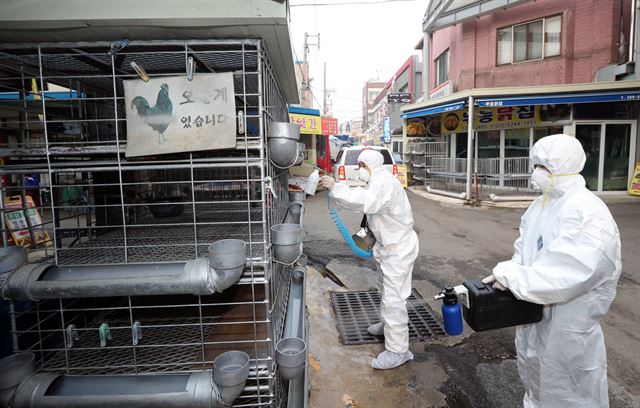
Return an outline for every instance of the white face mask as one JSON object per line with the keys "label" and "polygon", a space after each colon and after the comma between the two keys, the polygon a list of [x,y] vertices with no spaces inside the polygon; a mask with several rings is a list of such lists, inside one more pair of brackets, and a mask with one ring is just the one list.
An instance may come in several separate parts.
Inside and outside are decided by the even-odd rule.
{"label": "white face mask", "polygon": [[371,175],[368,169],[364,168],[359,168],[358,171],[358,179],[366,183],[368,183],[370,179],[370,175]]}
{"label": "white face mask", "polygon": [[534,188],[544,191],[548,190],[553,184],[553,178],[549,171],[541,167],[536,167],[531,175],[531,183]]}

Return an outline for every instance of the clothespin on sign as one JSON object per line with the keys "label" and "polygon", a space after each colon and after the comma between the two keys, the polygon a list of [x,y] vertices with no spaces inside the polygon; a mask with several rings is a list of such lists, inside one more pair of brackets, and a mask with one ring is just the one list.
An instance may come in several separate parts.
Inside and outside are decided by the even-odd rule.
{"label": "clothespin on sign", "polygon": [[237,114],[238,126],[238,132],[240,135],[244,135],[245,131],[244,111],[243,110],[239,110]]}
{"label": "clothespin on sign", "polygon": [[142,66],[138,65],[134,60],[130,64],[133,69],[135,70],[138,75],[144,82],[148,82],[150,78]]}
{"label": "clothespin on sign", "polygon": [[190,56],[187,60],[186,74],[187,78],[188,81],[192,81],[195,70],[194,58]]}

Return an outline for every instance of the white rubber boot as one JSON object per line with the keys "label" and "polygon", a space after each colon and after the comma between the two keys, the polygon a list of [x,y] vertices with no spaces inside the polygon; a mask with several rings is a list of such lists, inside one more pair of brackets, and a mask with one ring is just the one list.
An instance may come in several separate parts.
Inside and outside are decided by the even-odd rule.
{"label": "white rubber boot", "polygon": [[384,334],[384,322],[379,322],[368,327],[367,332],[368,330],[368,333],[374,336],[383,336]]}
{"label": "white rubber boot", "polygon": [[394,353],[390,351],[386,350],[378,355],[371,363],[371,367],[375,369],[380,369],[382,370],[395,368],[413,359],[413,355],[409,350],[405,353]]}

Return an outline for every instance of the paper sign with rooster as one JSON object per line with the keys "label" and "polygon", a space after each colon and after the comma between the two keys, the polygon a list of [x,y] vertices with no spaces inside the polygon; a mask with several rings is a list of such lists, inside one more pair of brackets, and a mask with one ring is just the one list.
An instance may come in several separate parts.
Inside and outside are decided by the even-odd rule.
{"label": "paper sign with rooster", "polygon": [[184,76],[154,78],[146,82],[139,80],[124,80],[127,127],[126,157],[185,152],[232,148],[236,146],[235,98],[232,73],[217,73],[215,74],[195,74],[191,82]]}

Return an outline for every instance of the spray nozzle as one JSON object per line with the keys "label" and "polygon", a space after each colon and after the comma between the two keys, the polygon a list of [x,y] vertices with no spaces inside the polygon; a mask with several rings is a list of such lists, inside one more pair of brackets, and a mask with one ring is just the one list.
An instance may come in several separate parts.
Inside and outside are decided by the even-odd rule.
{"label": "spray nozzle", "polygon": [[445,285],[444,290],[437,295],[433,296],[435,300],[443,300],[443,303],[449,305],[455,304],[459,302],[468,308],[469,306],[468,289],[463,285],[452,286],[450,285]]}

